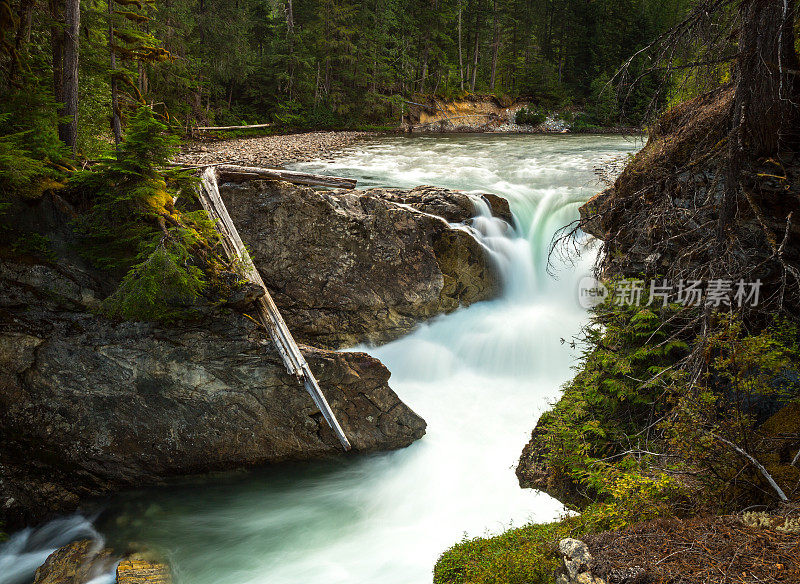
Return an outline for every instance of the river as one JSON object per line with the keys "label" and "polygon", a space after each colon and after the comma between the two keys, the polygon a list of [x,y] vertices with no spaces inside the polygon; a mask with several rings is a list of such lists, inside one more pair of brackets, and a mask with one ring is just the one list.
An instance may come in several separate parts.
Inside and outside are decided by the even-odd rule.
{"label": "river", "polygon": [[[547,136],[482,134],[384,137],[349,150],[334,159],[295,164],[295,169],[358,178],[360,187],[379,186],[407,187],[430,184],[474,192],[493,192],[507,197],[518,225],[511,231],[484,214],[472,226],[500,266],[504,281],[503,297],[436,318],[404,338],[378,348],[359,347],[382,360],[392,372],[390,383],[399,396],[429,423],[426,437],[402,451],[288,466],[117,496],[93,526],[82,516],[67,518],[55,533],[22,532],[0,549],[0,584],[24,582],[23,558],[32,566],[67,537],[68,530],[93,536],[95,527],[110,542],[143,542],[162,551],[173,564],[177,584],[303,584],[316,581],[332,584],[428,584],[437,555],[462,538],[495,533],[514,525],[556,519],[563,511],[558,502],[543,494],[519,488],[513,471],[516,461],[540,413],[558,396],[560,385],[570,377],[576,354],[562,340],[577,334],[587,315],[577,302],[577,283],[589,270],[595,254],[590,249],[574,264],[555,259],[556,279],[547,274],[547,252],[554,232],[577,217],[577,207],[598,189],[593,170],[610,158],[634,152],[642,144],[617,136]],[[2,567],[17,564],[16,579],[4,578]]]}

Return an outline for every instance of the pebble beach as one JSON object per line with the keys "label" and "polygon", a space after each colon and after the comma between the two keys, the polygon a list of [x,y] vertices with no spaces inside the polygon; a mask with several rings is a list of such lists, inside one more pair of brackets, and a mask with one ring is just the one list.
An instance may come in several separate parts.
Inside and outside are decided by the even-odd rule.
{"label": "pebble beach", "polygon": [[378,135],[372,132],[348,131],[315,132],[242,138],[218,141],[192,141],[185,144],[181,154],[175,157],[176,162],[193,165],[201,165],[227,163],[266,167],[279,167],[290,163],[321,158]]}

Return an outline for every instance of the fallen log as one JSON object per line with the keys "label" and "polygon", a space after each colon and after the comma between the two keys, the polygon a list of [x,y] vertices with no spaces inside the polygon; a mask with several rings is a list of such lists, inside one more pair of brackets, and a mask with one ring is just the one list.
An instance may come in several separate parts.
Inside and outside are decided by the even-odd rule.
{"label": "fallen log", "polygon": [[268,332],[289,373],[293,375],[302,383],[331,429],[337,437],[345,451],[350,450],[351,445],[320,387],[308,364],[291,334],[242,241],[219,192],[215,169],[206,167],[203,172],[197,191],[199,200],[211,219],[215,222],[217,230],[222,237],[221,242],[227,256],[236,266],[241,275],[262,288],[264,295],[257,300],[258,315],[262,325]]}
{"label": "fallen log", "polygon": [[346,178],[312,174],[293,171],[242,166],[238,165],[222,164],[216,166],[217,172],[224,177],[249,179],[260,178],[272,180],[281,180],[295,184],[314,186],[322,186],[351,189],[356,187],[357,180]]}
{"label": "fallen log", "polygon": [[227,126],[205,127],[196,127],[192,128],[192,133],[199,131],[230,131],[248,129],[254,129],[270,127],[274,125],[273,123],[267,123],[265,124],[261,124],[238,126]]}

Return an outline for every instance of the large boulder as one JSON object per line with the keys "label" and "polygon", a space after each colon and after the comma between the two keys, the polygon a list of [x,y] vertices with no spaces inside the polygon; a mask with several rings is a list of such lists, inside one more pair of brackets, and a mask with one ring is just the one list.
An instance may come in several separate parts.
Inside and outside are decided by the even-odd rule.
{"label": "large boulder", "polygon": [[[486,251],[464,225],[476,212],[468,194],[425,186],[409,191],[391,189],[319,191],[276,181],[249,181],[242,183],[223,183],[220,190],[232,217],[257,266],[292,332],[304,342],[331,348],[349,346],[362,342],[381,343],[400,337],[414,328],[420,321],[499,294],[499,274]],[[498,216],[511,219],[506,201],[499,196],[485,199]]]}
{"label": "large boulder", "polygon": [[33,584],[87,584],[108,573],[112,570],[116,562],[110,549],[103,548],[101,544],[92,540],[85,539],[73,542],[54,551],[36,571]]}
{"label": "large boulder", "polygon": [[[109,492],[122,487],[159,483],[170,477],[324,456],[340,452],[340,445],[304,388],[289,374],[268,340],[254,323],[233,311],[187,325],[166,327],[145,323],[115,323],[89,313],[54,308],[33,294],[55,301],[46,287],[36,290],[18,281],[0,280],[9,294],[0,299],[0,433],[4,446],[0,461],[0,508],[9,521],[18,523],[76,506],[79,497]],[[388,385],[390,373],[378,360],[359,352],[340,353],[301,347],[355,451],[363,452],[403,447],[425,434],[425,422],[400,401]],[[52,276],[39,278],[79,301],[79,289],[63,285],[64,274],[51,267],[30,266],[30,270],[51,270]],[[6,304],[25,297],[24,309]],[[5,273],[25,274],[24,265]]]}
{"label": "large boulder", "polygon": [[102,547],[102,541],[84,539],[75,541],[56,550],[48,556],[45,562],[36,570],[33,584],[89,584],[100,581],[105,581],[114,576],[117,584],[171,584],[172,580],[170,566],[163,561],[154,559],[141,552],[127,555],[121,559],[111,549]]}

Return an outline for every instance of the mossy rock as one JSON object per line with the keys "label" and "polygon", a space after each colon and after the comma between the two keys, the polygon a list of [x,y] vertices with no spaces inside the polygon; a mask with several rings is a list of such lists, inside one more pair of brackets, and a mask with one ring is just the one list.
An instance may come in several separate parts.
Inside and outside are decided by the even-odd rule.
{"label": "mossy rock", "polygon": [[774,437],[792,437],[796,439],[800,438],[800,402],[795,402],[787,405],[781,409],[767,420],[761,427],[762,433]]}

